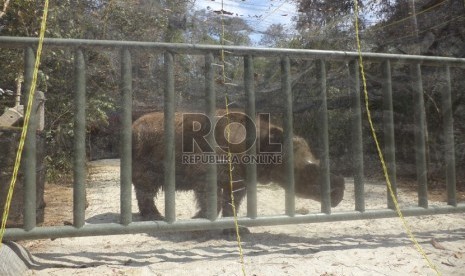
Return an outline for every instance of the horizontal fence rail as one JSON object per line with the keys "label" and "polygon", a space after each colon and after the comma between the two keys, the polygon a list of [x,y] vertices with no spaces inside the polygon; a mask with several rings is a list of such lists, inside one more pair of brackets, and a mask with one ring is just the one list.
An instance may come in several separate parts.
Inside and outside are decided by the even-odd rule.
{"label": "horizontal fence rail", "polygon": [[[227,51],[230,55],[243,56],[250,55],[255,56],[266,57],[284,55],[296,58],[322,58],[334,60],[345,60],[350,61],[358,58],[358,52],[320,50],[298,49],[262,48],[256,47],[234,46],[207,45],[176,43],[149,42],[127,41],[99,40],[79,39],[44,38],[44,47],[56,47],[71,48],[75,47],[97,49],[97,48],[116,49],[126,48],[137,49],[147,49],[163,51],[167,51],[179,54],[195,54],[202,55],[209,52],[218,53],[222,51]],[[408,63],[416,62],[425,65],[436,65],[443,66],[447,64],[453,67],[465,67],[465,59],[461,58],[426,56],[376,53],[362,53],[363,58],[367,61],[373,61],[382,62],[388,60],[395,62]],[[26,37],[16,37],[0,36],[0,43],[2,48],[17,48],[37,45],[39,39]]]}
{"label": "horizontal fence rail", "polygon": [[[180,231],[233,228],[235,224],[233,218],[217,218],[217,167],[213,164],[208,167],[206,180],[208,184],[206,219],[193,219],[176,221],[175,202],[175,82],[174,73],[175,55],[196,54],[205,56],[205,86],[206,114],[210,119],[215,119],[216,97],[213,63],[215,56],[219,56],[221,51],[226,51],[231,55],[242,57],[244,61],[244,90],[247,101],[245,111],[251,119],[256,117],[253,58],[278,56],[281,60],[281,88],[284,110],[283,118],[284,138],[283,142],[285,171],[289,183],[285,195],[285,215],[257,216],[257,168],[254,164],[246,165],[247,217],[238,217],[238,223],[242,226],[259,226],[397,217],[391,197],[387,195],[387,209],[366,209],[364,180],[362,122],[362,105],[357,52],[292,49],[276,49],[233,46],[201,45],[168,43],[46,38],[43,46],[68,48],[74,51],[74,174],[73,197],[73,226],[36,227],[35,215],[35,143],[32,137],[26,144],[25,169],[26,189],[25,193],[24,228],[7,228],[4,239],[12,240],[122,234],[147,232]],[[451,84],[450,67],[465,67],[465,59],[439,57],[368,53],[363,53],[364,61],[380,63],[382,75],[384,142],[388,171],[396,195],[396,170],[391,67],[393,63],[410,63],[412,84],[415,100],[415,122],[418,127],[415,131],[418,192],[418,206],[401,209],[405,216],[429,215],[465,212],[465,203],[456,203],[456,182],[453,122],[451,107]],[[94,49],[120,50],[121,72],[121,98],[122,128],[121,132],[120,223],[85,224],[86,187],[85,161],[86,103],[86,76],[85,51]],[[150,49],[164,54],[164,115],[165,134],[164,163],[165,221],[133,222],[131,205],[132,191],[132,150],[131,146],[132,82],[132,71],[131,50]],[[310,59],[316,64],[314,74],[317,80],[317,97],[321,104],[317,114],[322,153],[320,164],[323,175],[320,180],[321,186],[321,213],[302,215],[296,214],[295,205],[293,133],[293,104],[291,62],[292,57]],[[329,153],[326,61],[347,61],[351,103],[352,144],[355,202],[354,211],[332,212],[331,207],[330,164]],[[442,96],[448,206],[428,206],[427,192],[425,136],[426,132],[425,111],[421,73],[421,65],[444,66],[445,87]],[[0,37],[0,48],[15,48],[24,49],[25,82],[26,88],[30,86],[34,56],[32,48],[39,42],[36,38],[14,37]],[[252,155],[256,153],[256,147],[247,147]],[[210,134],[208,141],[214,144],[214,137]],[[255,144],[246,137],[246,145]],[[255,126],[247,125],[247,129]]]}
{"label": "horizontal fence rail", "polygon": [[[213,222],[205,219],[185,220],[169,223],[161,221],[155,221],[135,222],[128,225],[124,225],[115,223],[95,224],[84,225],[81,229],[70,226],[37,227],[29,231],[16,228],[7,230],[4,237],[7,240],[14,240],[37,239],[87,236],[106,235],[112,235],[142,233],[167,232],[172,231],[190,231],[216,229],[233,228],[235,224],[233,218],[220,218]],[[245,227],[260,226],[270,226],[290,224],[331,222],[357,220],[372,219],[393,218],[398,216],[396,211],[388,209],[375,209],[362,212],[353,211],[332,213],[330,215],[322,213],[290,216],[285,215],[277,216],[261,216],[254,219],[243,217],[238,218],[238,224]],[[400,209],[405,217],[411,216],[434,215],[458,213],[465,213],[465,204],[461,204],[456,207],[450,206],[432,206],[427,209],[420,207],[411,207],[407,209]]]}

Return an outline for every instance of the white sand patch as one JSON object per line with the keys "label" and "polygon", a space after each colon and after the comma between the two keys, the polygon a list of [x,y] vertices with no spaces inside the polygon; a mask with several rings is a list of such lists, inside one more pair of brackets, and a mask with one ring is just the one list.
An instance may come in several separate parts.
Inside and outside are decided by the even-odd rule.
{"label": "white sand patch", "polygon": [[[398,218],[386,219],[250,228],[251,234],[242,236],[242,246],[244,251],[245,269],[247,275],[339,275],[436,275],[416,250],[406,235]],[[164,233],[160,234],[141,234],[59,239],[21,242],[30,250],[38,264],[38,268],[29,271],[29,275],[237,275],[242,275],[237,244],[234,238],[227,238],[219,234],[203,236],[198,233]],[[465,275],[465,213],[433,216],[407,217],[408,221],[427,255],[443,275]],[[93,162],[87,191],[89,206],[86,212],[87,223],[117,222],[119,209],[119,162],[115,160]],[[260,186],[258,192],[259,215],[284,214],[284,190],[273,186]],[[382,184],[366,183],[366,198],[367,208],[386,208],[386,191]],[[195,211],[192,193],[177,193],[176,211],[179,218],[189,218]],[[353,183],[348,179],[346,192],[343,202],[333,211],[354,210]],[[318,202],[296,199],[296,209],[303,212],[318,212],[320,207]],[[416,194],[399,189],[400,204],[416,205]],[[159,197],[157,205],[163,214],[163,196]],[[133,198],[133,214],[138,212],[137,201]],[[246,206],[245,201],[238,215],[245,215]]]}

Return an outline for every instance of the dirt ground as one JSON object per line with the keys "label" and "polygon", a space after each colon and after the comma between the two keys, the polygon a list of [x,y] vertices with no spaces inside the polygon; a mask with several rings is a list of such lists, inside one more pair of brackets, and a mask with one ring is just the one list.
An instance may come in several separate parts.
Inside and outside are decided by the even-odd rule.
{"label": "dirt ground", "polygon": [[[415,248],[405,233],[399,218],[386,219],[250,228],[251,234],[241,236],[245,275],[322,275],[326,276],[361,275],[437,275]],[[186,275],[243,275],[238,246],[235,237],[228,237],[216,232],[207,234],[194,233],[156,233],[27,241],[20,242],[33,254],[34,266],[26,275]],[[433,216],[408,217],[407,221],[428,257],[442,275],[465,275],[465,213]],[[89,205],[86,211],[86,223],[117,222],[119,209],[119,160],[101,160],[90,163],[87,194]],[[67,225],[72,219],[72,193],[69,187],[48,185],[46,192],[47,203],[45,225]],[[258,197],[259,215],[284,214],[284,190],[269,185],[259,187]],[[384,185],[367,182],[366,187],[366,197],[367,209],[386,207],[386,193]],[[176,198],[176,210],[179,218],[188,218],[194,214],[193,195],[189,193],[177,193]],[[347,178],[347,189],[343,202],[333,211],[354,210],[353,182]],[[297,199],[296,208],[299,213],[319,212],[319,203],[307,200]],[[402,205],[416,205],[416,194],[410,189],[399,189],[399,199]],[[443,205],[443,193],[435,192],[430,205]],[[136,202],[133,198],[134,220],[138,220]],[[157,201],[161,211],[164,202],[162,195]],[[240,207],[239,215],[245,215],[246,205]],[[462,193],[459,201],[465,201]]]}

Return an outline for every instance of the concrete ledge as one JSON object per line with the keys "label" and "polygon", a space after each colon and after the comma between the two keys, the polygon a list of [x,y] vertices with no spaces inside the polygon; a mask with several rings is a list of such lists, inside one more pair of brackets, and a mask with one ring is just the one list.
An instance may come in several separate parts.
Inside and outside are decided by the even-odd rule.
{"label": "concrete ledge", "polygon": [[0,245],[0,275],[6,276],[10,276],[23,275],[28,271],[32,263],[31,255],[25,248],[18,244],[13,242],[6,242]]}

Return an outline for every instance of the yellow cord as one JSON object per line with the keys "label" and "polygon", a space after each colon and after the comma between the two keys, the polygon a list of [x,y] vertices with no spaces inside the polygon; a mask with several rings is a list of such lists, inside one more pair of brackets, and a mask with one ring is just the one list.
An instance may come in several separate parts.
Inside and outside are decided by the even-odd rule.
{"label": "yellow cord", "polygon": [[[229,186],[231,194],[231,202],[234,219],[235,228],[236,232],[237,242],[240,258],[240,261],[243,275],[245,276],[246,274],[245,270],[245,266],[240,234],[238,221],[237,217],[237,213],[235,205],[234,192],[233,182],[233,178],[232,155],[229,148],[229,147],[228,148],[228,153],[229,179]],[[230,136],[230,130],[229,123],[230,125],[229,116],[228,100],[226,96],[225,97],[226,112],[227,120],[227,126],[226,130],[227,134],[227,139],[229,142]]]}
{"label": "yellow cord", "polygon": [[[231,197],[231,202],[234,220],[237,242],[240,258],[242,273],[244,276],[246,275],[244,259],[243,251],[242,246],[237,215],[237,211],[235,205],[234,193],[233,180],[233,176],[232,155],[230,150],[228,146],[228,153],[227,151],[228,158],[229,180],[229,185]],[[225,104],[227,123],[226,131],[227,133],[227,139],[229,142],[230,136],[230,130],[229,123],[230,125],[229,114],[229,104],[227,94],[225,94]],[[224,46],[225,36],[224,11],[224,5],[223,0],[221,2],[221,22],[222,26],[221,41],[221,46]],[[221,52],[222,84],[225,85],[226,83],[225,64],[225,52],[222,48]]]}
{"label": "yellow cord", "polygon": [[398,20],[385,25],[375,26],[371,28],[370,28],[369,32],[382,29],[389,27],[399,24],[407,20],[422,14],[430,11],[441,5],[446,3],[446,0],[444,0],[440,2],[419,12],[415,15],[411,15],[400,19]]}
{"label": "yellow cord", "polygon": [[16,182],[21,160],[22,153],[26,137],[28,125],[29,123],[36,86],[42,48],[46,27],[46,23],[48,11],[48,7],[49,1],[45,0],[44,9],[41,25],[39,40],[36,56],[35,64],[33,73],[33,77],[29,93],[26,112],[25,114],[23,127],[16,156],[14,168],[4,209],[3,213],[2,222],[0,230],[0,248],[2,243],[3,237],[6,230],[6,225],[8,217],[10,207]]}
{"label": "yellow cord", "polygon": [[382,166],[384,176],[386,180],[387,186],[394,203],[396,212],[401,220],[404,228],[413,243],[418,251],[426,261],[429,267],[435,271],[437,275],[441,275],[441,274],[435,265],[431,261],[426,254],[422,247],[418,242],[415,237],[408,223],[404,217],[401,211],[396,197],[393,191],[387,168],[385,163],[383,154],[378,141],[376,132],[372,121],[371,114],[369,106],[367,87],[363,63],[363,59],[361,49],[361,44],[359,36],[358,12],[358,0],[354,0],[355,14],[354,12],[355,22],[355,27],[357,48],[359,56],[359,64],[362,78],[364,95],[365,101],[365,106],[370,127],[371,131],[377,150]]}

